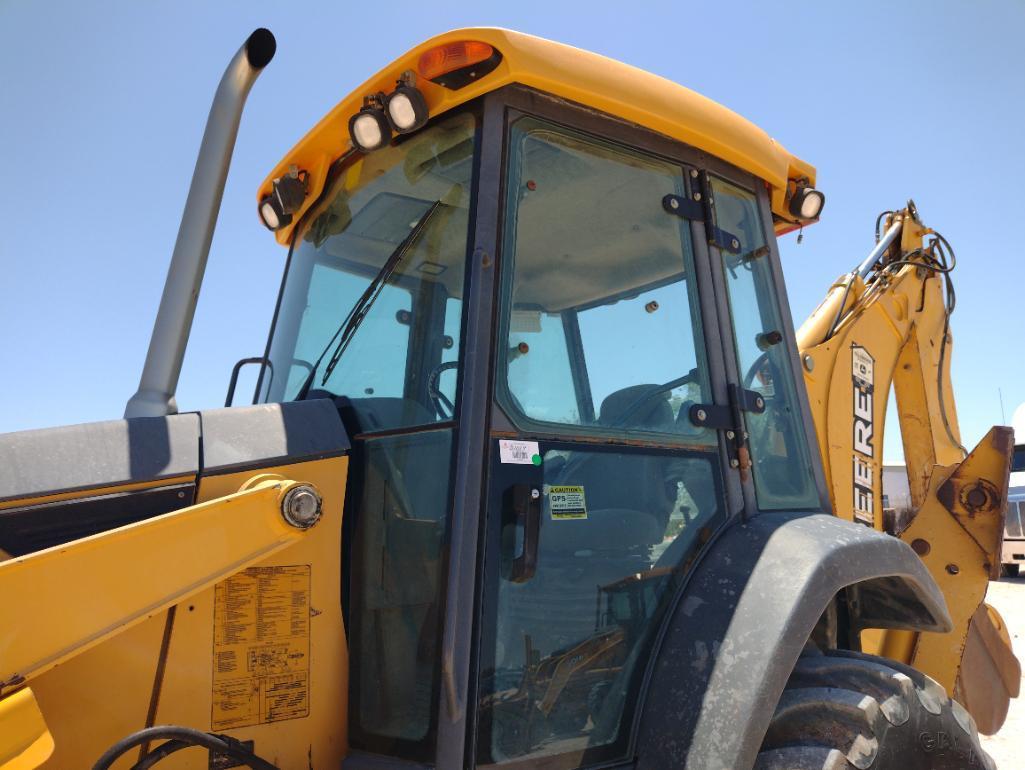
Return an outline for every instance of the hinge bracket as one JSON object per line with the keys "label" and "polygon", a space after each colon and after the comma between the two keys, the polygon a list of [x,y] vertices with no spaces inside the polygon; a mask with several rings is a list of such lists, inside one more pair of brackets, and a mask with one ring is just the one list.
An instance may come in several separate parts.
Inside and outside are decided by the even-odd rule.
{"label": "hinge bracket", "polygon": [[714,201],[707,172],[701,171],[691,173],[694,184],[690,197],[671,194],[665,195],[662,200],[663,208],[669,213],[691,221],[700,221],[704,223],[708,242],[716,247],[735,255],[741,253],[741,242],[737,236],[718,227],[716,221],[714,210]]}
{"label": "hinge bracket", "polygon": [[756,391],[746,389],[734,384],[728,384],[729,405],[695,404],[691,406],[688,415],[691,422],[696,426],[709,428],[726,432],[728,452],[731,466],[740,470],[743,480],[751,464],[750,454],[747,444],[748,435],[742,413],[747,412],[759,414],[764,412],[766,405],[763,395]]}

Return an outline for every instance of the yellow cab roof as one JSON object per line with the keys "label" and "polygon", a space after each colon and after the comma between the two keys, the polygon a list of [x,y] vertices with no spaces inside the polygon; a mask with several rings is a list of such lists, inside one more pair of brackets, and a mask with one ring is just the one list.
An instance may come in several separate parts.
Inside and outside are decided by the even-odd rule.
{"label": "yellow cab roof", "polygon": [[[466,40],[487,43],[500,52],[502,59],[494,71],[455,91],[421,78],[416,82],[426,99],[432,118],[477,97],[511,83],[519,83],[590,107],[662,134],[727,161],[765,181],[769,187],[772,211],[788,220],[785,203],[788,180],[805,179],[810,186],[815,184],[815,168],[793,155],[756,125],[716,102],[671,81],[623,63],[573,47],[529,35],[498,28],[469,28],[443,33],[415,47],[370,78],[332,109],[275,167],[258,189],[258,200],[270,193],[272,180],[284,175],[292,164],[309,173],[309,193],[302,209],[294,216],[294,222],[321,194],[331,164],[351,148],[347,122],[363,105],[363,96],[381,91],[390,93],[403,71],[415,71],[421,54],[442,44]],[[276,232],[277,241],[287,245],[291,235],[291,225]],[[794,228],[789,222],[778,222],[778,232]]]}

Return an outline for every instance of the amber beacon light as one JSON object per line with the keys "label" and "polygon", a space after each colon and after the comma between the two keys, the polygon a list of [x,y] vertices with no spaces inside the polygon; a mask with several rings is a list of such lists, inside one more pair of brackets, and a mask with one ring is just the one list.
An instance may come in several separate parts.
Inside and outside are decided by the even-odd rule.
{"label": "amber beacon light", "polygon": [[447,75],[460,72],[479,65],[479,71],[470,71],[466,72],[468,82],[488,73],[497,65],[499,58],[498,52],[489,44],[475,41],[458,41],[432,48],[421,55],[418,64],[418,72],[421,77],[451,88],[457,88],[466,83],[448,83]]}

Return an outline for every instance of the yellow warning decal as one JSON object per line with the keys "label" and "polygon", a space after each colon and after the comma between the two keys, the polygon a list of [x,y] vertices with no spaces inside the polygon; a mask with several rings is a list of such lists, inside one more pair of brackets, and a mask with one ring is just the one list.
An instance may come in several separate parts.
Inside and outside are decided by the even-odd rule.
{"label": "yellow warning decal", "polygon": [[587,515],[584,486],[549,486],[548,495],[551,517],[554,520],[579,519],[587,519]]}
{"label": "yellow warning decal", "polygon": [[309,716],[310,588],[310,565],[250,568],[216,585],[213,652],[212,729],[219,730],[260,724]]}

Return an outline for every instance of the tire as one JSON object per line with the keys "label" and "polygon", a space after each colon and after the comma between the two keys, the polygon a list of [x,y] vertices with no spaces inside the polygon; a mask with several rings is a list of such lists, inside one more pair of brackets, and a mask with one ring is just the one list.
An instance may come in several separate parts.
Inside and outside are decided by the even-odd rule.
{"label": "tire", "polygon": [[799,659],[775,710],[755,765],[755,770],[997,770],[994,761],[982,750],[975,722],[962,706],[948,698],[941,685],[915,669],[887,659],[849,651],[831,650],[824,654],[810,648]]}

